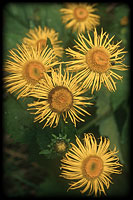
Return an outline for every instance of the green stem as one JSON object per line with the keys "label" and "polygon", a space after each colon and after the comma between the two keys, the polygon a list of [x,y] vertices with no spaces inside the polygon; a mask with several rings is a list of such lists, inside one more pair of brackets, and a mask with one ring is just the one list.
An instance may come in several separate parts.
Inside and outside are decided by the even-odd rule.
{"label": "green stem", "polygon": [[60,116],[60,132],[63,133],[64,127],[64,121],[62,116]]}

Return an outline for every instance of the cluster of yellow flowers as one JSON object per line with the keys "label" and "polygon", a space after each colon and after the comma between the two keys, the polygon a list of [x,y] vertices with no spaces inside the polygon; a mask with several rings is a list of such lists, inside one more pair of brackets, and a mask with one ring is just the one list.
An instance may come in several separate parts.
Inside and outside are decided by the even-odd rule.
{"label": "cluster of yellow flowers", "polygon": [[[123,63],[125,50],[119,48],[121,41],[115,44],[113,41],[114,36],[109,39],[109,35],[101,29],[101,33],[99,36],[95,27],[99,24],[100,16],[93,13],[96,11],[95,4],[89,5],[86,3],[68,3],[65,8],[59,9],[62,14],[62,22],[66,23],[66,27],[78,32],[78,39],[73,49],[69,48],[65,49],[65,53],[71,57],[70,61],[63,62],[61,59],[64,52],[63,48],[60,45],[61,41],[58,40],[58,33],[53,29],[39,27],[29,31],[27,37],[23,38],[22,45],[17,45],[17,49],[10,50],[10,58],[13,60],[7,60],[4,70],[8,73],[4,79],[8,93],[17,93],[17,99],[30,96],[38,99],[32,103],[28,104],[29,110],[35,110],[36,116],[34,121],[45,122],[44,126],[57,127],[61,115],[65,121],[67,123],[68,116],[75,126],[76,128],[76,122],[85,121],[79,115],[85,116],[85,114],[90,115],[83,107],[90,105],[94,105],[89,101],[93,98],[82,95],[89,90],[90,90],[92,94],[96,91],[100,90],[102,83],[110,91],[116,91],[116,83],[114,79],[122,80],[122,76],[118,75],[114,70],[123,71],[127,69],[127,66]],[[98,145],[95,138],[92,134],[86,134],[84,140],[84,146],[76,136],[77,148],[73,143],[70,150],[62,161],[62,177],[77,181],[71,183],[70,189],[75,189],[87,185],[82,192],[84,193],[90,188],[90,193],[105,192],[103,185],[104,183],[108,189],[111,181],[110,173],[122,173],[117,168],[121,166],[116,155],[116,148],[112,151],[108,148],[110,143],[109,140],[100,138],[100,142]],[[90,34],[90,30],[93,30],[94,36],[93,40]],[[66,64],[66,68],[62,69],[62,64]],[[85,31],[87,31],[88,37],[84,36]],[[77,72],[74,74],[71,72]]]}

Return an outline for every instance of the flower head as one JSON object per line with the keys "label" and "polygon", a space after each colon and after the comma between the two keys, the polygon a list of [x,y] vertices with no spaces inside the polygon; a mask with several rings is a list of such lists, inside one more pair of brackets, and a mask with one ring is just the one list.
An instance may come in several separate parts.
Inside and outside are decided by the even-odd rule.
{"label": "flower head", "polygon": [[67,54],[71,55],[73,58],[73,60],[68,62],[68,70],[75,71],[77,72],[76,77],[77,77],[79,82],[83,80],[83,86],[89,88],[93,87],[92,88],[92,93],[93,93],[95,89],[96,91],[100,89],[102,83],[111,91],[115,91],[116,89],[116,84],[113,78],[118,79],[122,79],[122,76],[118,75],[114,70],[118,70],[123,71],[127,69],[125,64],[123,64],[123,60],[124,55],[120,55],[128,52],[122,50],[125,48],[119,49],[121,41],[115,44],[111,43],[112,39],[113,41],[114,36],[109,39],[108,40],[109,33],[108,35],[105,31],[103,34],[103,28],[101,31],[101,35],[98,35],[96,30],[95,28],[94,35],[94,43],[89,33],[88,34],[88,40],[83,34],[79,34],[78,38],[78,42],[76,41],[77,45],[73,46],[77,49],[76,51],[71,49],[70,48],[66,49]]}
{"label": "flower head", "polygon": [[98,9],[94,8],[96,4],[90,5],[86,3],[67,3],[65,8],[60,9],[60,12],[63,14],[62,19],[63,23],[66,23],[66,28],[72,28],[73,32],[78,31],[80,34],[81,32],[85,33],[85,30],[89,31],[92,30],[95,26],[99,25],[99,22],[100,16],[99,16],[93,13]]}
{"label": "flower head", "polygon": [[110,175],[114,173],[119,174],[121,173],[121,171],[118,167],[123,166],[119,163],[119,159],[116,154],[117,152],[115,147],[113,151],[112,152],[109,148],[110,142],[108,139],[100,137],[100,141],[98,145],[97,142],[95,138],[92,134],[85,134],[84,141],[84,146],[81,142],[77,136],[76,137],[76,142],[78,146],[78,148],[75,144],[71,143],[72,146],[61,161],[62,163],[61,167],[62,171],[61,176],[65,178],[74,181],[70,183],[70,185],[69,189],[76,189],[85,186],[85,188],[80,193],[84,193],[89,190],[89,195],[93,194],[94,193],[97,197],[97,193],[101,194],[102,191],[105,194],[104,184],[108,189],[109,187],[112,179]]}
{"label": "flower head", "polygon": [[128,16],[125,16],[121,18],[120,23],[123,27],[124,26],[128,24],[129,22]]}
{"label": "flower head", "polygon": [[61,153],[65,151],[66,151],[66,147],[67,147],[64,141],[62,140],[58,141],[57,141],[55,145],[55,148],[57,152]]}
{"label": "flower head", "polygon": [[55,152],[60,155],[64,154],[70,147],[70,146],[69,142],[70,144],[70,140],[71,139],[67,138],[67,135],[63,135],[60,133],[59,132],[59,136],[57,136],[53,134],[52,133],[53,138],[51,140],[51,144],[47,146],[52,150],[54,151],[52,152]]}
{"label": "flower head", "polygon": [[49,159],[55,158],[59,156],[60,157],[62,157],[67,152],[70,147],[70,140],[71,139],[67,138],[67,135],[63,133],[63,136],[62,133],[58,133],[60,134],[58,136],[54,134],[51,134],[50,141],[49,139],[49,144],[48,144],[46,149],[44,149],[40,152],[38,153],[44,155]]}
{"label": "flower head", "polygon": [[53,60],[55,57],[53,50],[50,49],[49,50],[47,46],[42,52],[34,50],[36,49],[31,48],[30,52],[29,49],[23,43],[20,47],[18,44],[18,49],[9,50],[11,55],[9,57],[13,60],[7,60],[6,65],[4,69],[8,74],[4,77],[4,81],[6,84],[5,88],[8,88],[8,92],[12,93],[16,92],[17,95],[18,93],[17,100],[21,97],[28,96],[30,91],[34,88],[36,84],[38,84],[40,80],[45,78],[45,76],[46,72],[50,71],[51,67],[55,66],[58,62]]}
{"label": "flower head", "polygon": [[62,42],[58,40],[58,34],[54,29],[50,29],[46,27],[45,26],[43,30],[40,26],[38,28],[30,29],[28,33],[27,34],[28,37],[24,37],[23,42],[24,44],[30,46],[28,47],[32,46],[33,48],[43,50],[48,44],[48,47],[52,47],[53,50],[56,56],[61,57],[63,53],[63,49],[60,45],[59,47],[59,43],[61,43]]}
{"label": "flower head", "polygon": [[65,72],[64,75],[61,72],[61,66],[60,64],[60,69],[57,71],[52,70],[52,78],[48,75],[46,81],[40,81],[39,87],[36,87],[31,94],[31,96],[38,98],[38,101],[33,102],[35,103],[28,104],[29,107],[33,107],[29,109],[32,110],[36,110],[35,114],[39,115],[35,118],[35,122],[36,121],[40,120],[40,122],[44,121],[46,118],[47,120],[44,126],[44,127],[50,125],[50,127],[55,123],[56,127],[57,126],[61,115],[62,115],[65,123],[68,115],[76,127],[76,121],[85,121],[80,117],[77,115],[80,114],[84,116],[84,113],[90,115],[87,111],[82,108],[82,106],[91,105],[92,103],[86,101],[92,99],[87,97],[81,96],[86,90],[87,89],[83,89],[77,85],[76,79],[73,79],[72,75],[72,73],[70,77],[69,72]]}

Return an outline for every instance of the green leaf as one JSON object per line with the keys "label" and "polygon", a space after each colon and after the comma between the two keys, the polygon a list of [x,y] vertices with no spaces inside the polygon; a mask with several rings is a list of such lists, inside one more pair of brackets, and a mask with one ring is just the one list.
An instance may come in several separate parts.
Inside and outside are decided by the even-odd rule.
{"label": "green leaf", "polygon": [[125,122],[123,126],[122,132],[121,135],[121,144],[123,144],[128,141],[129,135],[129,128],[130,116],[129,109],[128,111]]}
{"label": "green leaf", "polygon": [[[18,12],[19,14],[20,15],[20,12],[17,6],[17,5],[14,4],[13,8],[11,4],[7,4],[7,5],[4,10],[4,21],[3,34],[4,46],[3,44],[4,54],[4,58],[7,58],[7,55],[10,53],[7,51],[13,48],[16,48],[16,44],[21,44],[22,40],[25,35],[25,34],[28,30],[28,26],[27,28],[22,22],[21,24],[21,20],[19,22],[19,17],[14,14],[15,13]],[[20,18],[21,19],[22,17],[19,16]],[[27,21],[26,18],[25,21]],[[14,13],[13,12],[14,10]]]}
{"label": "green leaf", "polygon": [[111,115],[107,117],[107,118],[103,120],[99,123],[99,127],[100,135],[103,136],[108,137],[110,141],[110,147],[112,151],[115,146],[116,146],[116,148],[119,152],[118,151],[118,156],[120,160],[121,163],[124,163],[123,154],[122,156],[121,148],[120,139],[120,135],[115,119],[113,114],[111,114]]}
{"label": "green leaf", "polygon": [[18,142],[27,143],[31,142],[34,137],[34,136],[36,133],[36,128],[35,130],[33,119],[26,109],[26,107],[25,103],[21,104],[22,103],[21,100],[18,100],[17,102],[16,98],[11,95],[9,95],[4,99],[3,106],[3,125],[4,131],[8,133],[14,140],[14,141]]}
{"label": "green leaf", "polygon": [[[110,93],[105,90],[106,89],[102,90],[97,94],[97,99],[96,103],[97,109],[96,114],[97,112],[97,117],[101,118],[102,119],[98,121],[97,124],[99,127],[99,131],[101,136],[104,136],[109,138],[110,142],[110,148],[112,149],[114,146],[114,144],[119,151],[118,155],[120,159],[121,162],[124,163],[123,157],[121,152],[120,139],[120,134],[115,120],[114,115],[111,109],[110,100]],[[103,118],[102,116],[104,116],[104,113],[108,113],[108,115],[105,115],[107,116]]]}
{"label": "green leaf", "polygon": [[131,170],[129,169],[130,163],[130,144],[129,146],[130,142],[131,138],[130,139],[131,135],[129,134],[131,134],[129,126],[131,118],[130,117],[130,109],[127,103],[125,103],[123,107],[125,108],[126,114],[126,118],[123,125],[121,135],[120,141],[122,150],[122,152],[126,165],[124,166],[128,169],[126,170]]}
{"label": "green leaf", "polygon": [[103,86],[96,94],[96,103],[97,111],[96,109],[97,116],[101,116],[108,112],[110,112],[110,97],[111,93]]}
{"label": "green leaf", "polygon": [[[28,7],[28,4],[22,3],[19,4],[15,3],[10,3],[6,5],[5,8],[6,14],[7,12],[10,17],[12,21],[13,20],[16,24],[17,21],[21,27],[22,26],[20,30],[19,30],[18,29],[14,31],[21,31],[21,30],[23,31],[22,27],[23,29],[28,28],[28,23],[26,11],[26,6],[29,11],[30,16],[31,14],[30,12],[32,8],[33,11],[33,8],[30,4],[30,7]],[[13,25],[12,23],[10,26]]]}
{"label": "green leaf", "polygon": [[58,135],[60,131],[59,126],[55,127],[57,128],[49,127],[45,127],[43,130],[41,125],[37,123],[36,126],[38,129],[39,130],[36,135],[38,145],[39,145],[41,150],[46,149],[47,147],[47,145],[49,145],[51,141],[52,137],[52,134]]}
{"label": "green leaf", "polygon": [[57,182],[55,178],[56,177],[48,177],[45,181],[40,184],[37,190],[37,196],[46,196],[44,197],[49,196],[54,196],[58,194],[59,194],[63,193],[61,191],[62,186],[58,183],[57,185]]}
{"label": "green leaf", "polygon": [[47,155],[51,153],[48,149],[46,149],[41,151],[38,153],[41,154]]}
{"label": "green leaf", "polygon": [[123,75],[123,79],[122,81],[118,81],[116,87],[117,85],[117,91],[116,89],[115,93],[111,93],[111,101],[112,107],[114,111],[127,99],[128,99],[129,95],[129,91],[130,87],[129,82],[130,80],[129,71],[124,71],[126,72],[122,72],[121,75]]}
{"label": "green leaf", "polygon": [[37,196],[40,197],[45,197],[43,196],[48,197],[46,196],[51,197],[61,197],[66,196],[70,197],[74,196],[79,197],[81,194],[79,190],[76,190],[67,192],[68,187],[67,182],[63,179],[62,179],[56,175],[52,175],[54,174],[50,175],[38,186],[38,187],[36,191],[37,191]]}
{"label": "green leaf", "polygon": [[[38,130],[39,130],[36,135],[38,145],[40,146],[40,149],[44,149],[47,148],[48,143],[49,144],[51,136],[52,131],[49,127],[45,127],[43,130],[41,126],[39,128],[39,125],[36,126],[38,126]],[[38,123],[37,121],[36,123]]]}

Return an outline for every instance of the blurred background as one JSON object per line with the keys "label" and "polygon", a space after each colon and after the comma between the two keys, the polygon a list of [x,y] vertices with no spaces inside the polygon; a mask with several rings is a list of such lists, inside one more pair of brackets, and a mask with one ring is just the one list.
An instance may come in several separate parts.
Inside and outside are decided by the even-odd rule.
{"label": "blurred background", "polygon": [[[43,125],[37,122],[33,124],[33,117],[27,110],[27,103],[32,102],[32,98],[16,100],[16,96],[7,93],[5,88],[3,88],[3,172],[3,192],[6,197],[26,197],[31,195],[35,197],[68,196],[77,196],[81,197],[86,195],[80,193],[80,190],[69,191],[67,192],[69,181],[65,180],[59,176],[60,172],[60,160],[63,156],[54,152],[50,152],[47,145],[50,144],[52,138],[52,134],[58,135],[60,132],[60,125],[54,129],[49,127],[42,129]],[[113,185],[112,183],[107,191],[106,189],[107,196],[114,196],[121,197],[129,194],[130,184],[130,106],[130,68],[128,71],[120,72],[118,73],[123,76],[123,80],[117,82],[117,91],[114,93],[107,92],[106,88],[102,88],[99,92],[95,94],[95,106],[87,107],[88,111],[92,114],[91,118],[87,116],[85,118],[85,123],[79,123],[75,129],[71,123],[64,127],[64,131],[71,142],[75,142],[75,134],[82,138],[84,133],[92,132],[97,138],[101,135],[109,138],[111,142],[111,146],[113,149],[115,144],[119,152],[120,161],[123,165],[123,173],[120,175],[112,175]],[[64,25],[61,21],[61,15],[59,11],[60,8],[64,7],[64,3],[9,3],[4,5],[3,10],[3,64],[7,58],[8,60],[9,50],[16,47],[16,44],[21,44],[23,37],[25,37],[29,30],[40,25],[43,29],[44,25],[50,28],[54,28],[56,32],[59,32],[59,40],[63,40],[62,44],[63,48],[72,47],[76,38],[76,33],[71,34],[71,30],[66,30]],[[96,7],[98,8],[97,13],[101,17],[99,26],[97,28],[99,34],[102,26],[107,33],[109,33],[110,38],[115,34],[115,42],[122,40],[121,49],[123,46],[128,53],[126,54],[124,63],[130,67],[130,8],[128,4],[116,3],[98,3]],[[39,154],[41,150],[46,150],[44,154]],[[62,60],[66,60],[67,59],[64,54]]]}

